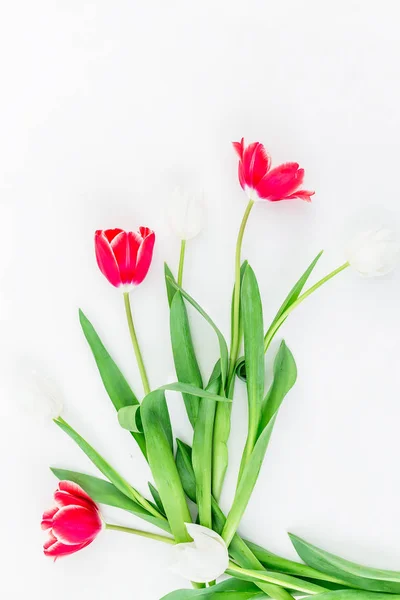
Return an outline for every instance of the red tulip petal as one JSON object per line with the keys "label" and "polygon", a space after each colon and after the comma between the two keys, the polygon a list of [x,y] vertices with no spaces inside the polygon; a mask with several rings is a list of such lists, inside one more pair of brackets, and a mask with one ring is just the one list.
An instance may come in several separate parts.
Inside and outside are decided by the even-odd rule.
{"label": "red tulip petal", "polygon": [[58,540],[67,545],[76,544],[81,544],[89,541],[95,538],[102,528],[102,522],[98,511],[75,506],[68,506],[60,509],[53,519],[52,529]]}
{"label": "red tulip petal", "polygon": [[56,491],[54,495],[54,499],[58,507],[61,508],[68,506],[79,506],[91,510],[94,508],[97,508],[92,500],[86,500],[82,498],[70,494],[66,492],[60,491]]}
{"label": "red tulip petal", "polygon": [[298,163],[286,163],[275,168],[268,172],[264,178],[259,183],[255,188],[260,198],[276,201],[285,199],[295,192],[302,183],[304,178],[304,170],[299,168]]}
{"label": "red tulip petal", "polygon": [[42,530],[46,530],[52,527],[53,518],[56,513],[57,513],[59,509],[58,506],[56,506],[44,512],[42,517],[41,526]]}
{"label": "red tulip petal", "polygon": [[258,184],[266,175],[270,167],[270,158],[262,144],[257,142],[251,144],[244,150],[243,159],[243,169],[244,180],[247,186],[251,188],[256,188]]}
{"label": "red tulip petal", "polygon": [[56,560],[58,557],[65,556],[72,554],[84,548],[91,543],[92,539],[90,541],[82,544],[72,545],[65,545],[58,541],[56,541],[53,545],[48,548],[44,548],[44,552],[45,556],[52,557]]}
{"label": "red tulip petal", "polygon": [[295,198],[301,199],[307,202],[311,202],[311,198],[315,193],[314,191],[300,190],[298,190],[298,191],[294,193],[287,197],[287,199],[297,199]]}
{"label": "red tulip petal", "polygon": [[244,144],[244,138],[242,138],[240,142],[232,142],[232,144],[240,159],[241,160],[243,160]]}
{"label": "red tulip petal", "polygon": [[152,259],[153,252],[155,240],[155,234],[152,230],[151,232],[143,241],[140,247],[137,255],[137,259],[136,270],[132,282],[136,285],[140,284],[144,279],[148,272]]}
{"label": "red tulip petal", "polygon": [[112,229],[104,230],[103,232],[108,242],[109,240],[110,244],[116,236],[123,231],[123,230],[119,228],[114,228],[116,229]]}
{"label": "red tulip petal", "polygon": [[242,161],[239,161],[238,168],[238,176],[240,184],[243,190],[244,189],[245,189],[244,170]]}
{"label": "red tulip petal", "polygon": [[44,550],[48,550],[52,545],[58,541],[56,537],[51,533],[53,532],[49,532],[49,536],[48,540],[46,540],[43,546]]}
{"label": "red tulip petal", "polygon": [[74,482],[66,480],[59,481],[58,489],[59,491],[66,492],[72,495],[76,498],[80,498],[86,501],[91,503],[93,506],[97,508],[97,506],[90,496],[80,486]]}
{"label": "red tulip petal", "polygon": [[121,284],[121,278],[117,262],[105,232],[100,231],[96,231],[95,236],[95,247],[97,263],[101,271],[111,284],[118,288]]}

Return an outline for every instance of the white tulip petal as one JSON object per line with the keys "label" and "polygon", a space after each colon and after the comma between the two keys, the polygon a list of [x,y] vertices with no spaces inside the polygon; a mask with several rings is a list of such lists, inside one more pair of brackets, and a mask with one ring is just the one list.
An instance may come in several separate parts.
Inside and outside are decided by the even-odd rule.
{"label": "white tulip petal", "polygon": [[22,402],[24,410],[30,416],[47,420],[58,418],[62,412],[63,406],[63,396],[57,384],[49,378],[43,375],[35,369],[30,369],[23,374],[23,397]]}
{"label": "white tulip petal", "polygon": [[175,545],[172,549],[174,558],[174,562],[171,566],[171,570],[188,580],[202,583],[206,583],[216,579],[223,574],[228,567],[229,561],[229,556],[227,547],[221,536],[212,530],[199,525],[188,523],[186,527],[189,534],[193,539],[193,542],[184,543]]}
{"label": "white tulip petal", "polygon": [[169,225],[173,233],[181,240],[188,240],[193,238],[198,235],[204,226],[205,216],[205,212],[204,201],[202,192],[197,191],[193,192],[177,187],[174,191],[168,205],[168,209],[167,214]]}
{"label": "white tulip petal", "polygon": [[370,277],[375,277],[384,275],[390,272],[396,267],[400,260],[400,243],[394,232],[386,228],[380,228],[373,230],[366,231],[357,235],[348,246],[347,253],[347,259],[350,265],[363,276]]}

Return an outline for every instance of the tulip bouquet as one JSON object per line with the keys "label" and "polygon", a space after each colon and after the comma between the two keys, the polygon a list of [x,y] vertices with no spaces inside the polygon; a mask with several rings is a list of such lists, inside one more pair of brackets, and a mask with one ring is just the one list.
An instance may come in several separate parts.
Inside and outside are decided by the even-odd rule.
{"label": "tulip bouquet", "polygon": [[[383,229],[361,233],[349,247],[346,262],[308,288],[307,282],[323,253],[317,255],[287,295],[272,322],[265,326],[259,289],[255,272],[241,254],[243,236],[254,202],[302,199],[309,203],[314,192],[302,189],[304,170],[295,162],[273,168],[263,145],[257,142],[246,146],[243,141],[232,144],[238,156],[239,181],[248,199],[237,239],[231,312],[230,344],[211,317],[183,287],[184,260],[187,240],[198,233],[201,209],[199,200],[183,192],[176,191],[173,202],[180,206],[179,221],[174,224],[182,243],[177,276],[165,265],[166,300],[169,304],[171,343],[177,381],[153,390],[149,381],[131,311],[130,292],[144,280],[151,264],[156,234],[145,226],[135,232],[111,229],[95,232],[95,252],[98,265],[105,278],[123,293],[127,322],[143,388],[141,399],[135,394],[86,315],[80,310],[80,322],[106,391],[116,410],[120,426],[131,434],[152,472],[148,498],[117,472],[61,415],[61,406],[47,383],[42,389],[53,401],[55,424],[75,442],[104,477],[100,478],[61,468],[51,469],[59,481],[52,508],[44,513],[41,526],[49,533],[43,548],[45,555],[56,559],[84,549],[104,530],[121,531],[171,545],[171,567],[188,581],[188,585],[165,596],[164,600],[183,600],[197,598],[244,600],[270,597],[279,600],[289,600],[297,596],[316,596],[322,600],[381,600],[387,593],[400,600],[400,573],[378,570],[357,565],[314,546],[292,534],[290,538],[303,563],[285,559],[241,537],[238,529],[260,472],[280,406],[295,383],[297,374],[295,359],[283,340],[273,361],[273,380],[265,381],[265,354],[269,362],[270,345],[289,315],[320,287],[350,266],[365,276],[383,275],[394,267],[400,255],[400,246],[391,231]],[[248,408],[248,428],[234,495],[227,515],[220,509],[219,501],[228,464],[228,445],[232,404],[238,379],[246,384]],[[204,378],[191,336],[189,306],[201,315],[205,325],[214,331],[219,349],[212,372]],[[168,389],[180,393],[194,434],[189,444],[175,439],[165,395]],[[105,522],[99,506],[103,504],[117,507],[134,515],[151,526],[150,530],[129,528]]]}

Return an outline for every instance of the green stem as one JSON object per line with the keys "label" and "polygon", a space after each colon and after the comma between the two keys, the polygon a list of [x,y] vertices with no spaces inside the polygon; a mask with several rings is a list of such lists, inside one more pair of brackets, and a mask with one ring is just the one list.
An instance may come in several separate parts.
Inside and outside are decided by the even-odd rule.
{"label": "green stem", "polygon": [[182,287],[183,274],[184,262],[185,258],[186,240],[182,239],[181,242],[180,254],[178,271],[178,275],[177,282],[180,287]]}
{"label": "green stem", "polygon": [[[117,531],[131,534],[161,542],[172,545],[177,544],[174,538],[169,537],[144,531],[116,525],[105,523],[105,528],[108,530]],[[191,582],[194,589],[201,589],[205,588],[205,584],[195,582]]]}
{"label": "green stem", "polygon": [[168,537],[161,535],[152,533],[145,531],[134,529],[107,523],[105,523],[105,528],[108,530],[117,531],[131,534],[151,539],[157,541],[163,542],[169,544],[176,544],[174,538]]}
{"label": "green stem", "polygon": [[235,364],[238,357],[240,338],[239,326],[240,310],[240,277],[241,255],[241,251],[244,233],[245,229],[254,201],[250,199],[245,210],[239,230],[236,246],[235,261],[235,285],[233,303],[232,338],[231,342],[230,357],[228,380],[228,389],[230,384],[230,381],[234,374]]}
{"label": "green stem", "polygon": [[124,301],[128,325],[133,346],[142,382],[145,394],[146,395],[150,393],[150,388],[148,379],[137,337],[134,325],[133,320],[130,302],[129,293],[125,292],[124,295]]}
{"label": "green stem", "polygon": [[320,280],[305,292],[297,298],[297,300],[291,304],[275,323],[272,325],[265,335],[264,340],[264,352],[267,351],[270,344],[276,333],[286,319],[293,310],[315,291],[324,284],[331,279],[344,270],[349,267],[349,263],[347,262],[342,265],[336,269]]}
{"label": "green stem", "polygon": [[284,575],[267,571],[260,571],[240,568],[230,560],[227,573],[237,577],[242,578],[260,581],[308,594],[313,595],[326,592],[328,589],[318,585],[304,581],[288,575]]}

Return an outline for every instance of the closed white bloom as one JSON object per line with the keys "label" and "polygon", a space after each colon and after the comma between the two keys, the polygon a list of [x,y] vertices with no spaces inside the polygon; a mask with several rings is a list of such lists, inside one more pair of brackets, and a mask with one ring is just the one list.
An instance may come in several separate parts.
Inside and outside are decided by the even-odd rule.
{"label": "closed white bloom", "polygon": [[229,561],[228,549],[222,537],[214,531],[200,525],[187,523],[186,527],[189,534],[193,539],[193,542],[177,544],[171,548],[174,554],[174,563],[171,567],[172,570],[184,578],[194,582],[205,583],[216,579],[223,574],[228,567]]}
{"label": "closed white bloom", "polygon": [[48,420],[58,418],[62,412],[63,406],[63,396],[61,391],[54,381],[45,376],[35,369],[29,369],[24,373],[22,405],[25,413],[39,420]]}
{"label": "closed white bloom", "polygon": [[380,228],[363,232],[357,235],[350,244],[347,250],[347,259],[350,265],[361,274],[368,277],[374,277],[384,275],[388,273],[394,269],[400,260],[400,242],[392,230],[385,228]]}
{"label": "closed white bloom", "polygon": [[203,194],[201,191],[191,191],[178,187],[174,191],[169,202],[167,214],[169,225],[173,233],[181,240],[188,240],[193,238],[198,235],[204,226],[205,216],[205,210]]}

